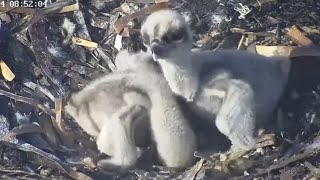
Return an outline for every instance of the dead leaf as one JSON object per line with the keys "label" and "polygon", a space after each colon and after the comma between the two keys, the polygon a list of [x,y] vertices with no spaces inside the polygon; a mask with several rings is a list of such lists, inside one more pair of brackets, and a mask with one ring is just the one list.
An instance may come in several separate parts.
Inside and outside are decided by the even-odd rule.
{"label": "dead leaf", "polygon": [[12,81],[15,77],[15,75],[11,70],[2,59],[0,62],[0,66],[3,77],[8,81]]}

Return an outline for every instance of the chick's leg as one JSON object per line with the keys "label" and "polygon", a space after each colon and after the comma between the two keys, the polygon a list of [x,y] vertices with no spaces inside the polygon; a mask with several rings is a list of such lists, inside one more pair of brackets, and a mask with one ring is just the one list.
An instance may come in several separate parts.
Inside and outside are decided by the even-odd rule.
{"label": "chick's leg", "polygon": [[228,82],[227,93],[223,101],[221,108],[218,113],[216,119],[216,126],[222,133],[228,137],[232,144],[232,149],[239,150],[248,150],[254,148],[256,144],[256,139],[254,136],[256,126],[255,125],[255,108],[254,93],[251,87],[246,83],[242,81],[238,80],[232,80]]}
{"label": "chick's leg", "polygon": [[114,114],[113,118],[109,120],[109,123],[106,123],[102,128],[97,140],[97,145],[99,150],[104,153],[111,156],[111,158],[98,161],[98,166],[108,169],[122,168],[124,169],[130,167],[134,165],[141,154],[140,149],[135,146],[134,139],[134,127],[132,126],[132,122],[139,117],[142,113],[146,113],[141,106],[133,105],[134,106],[124,107]]}

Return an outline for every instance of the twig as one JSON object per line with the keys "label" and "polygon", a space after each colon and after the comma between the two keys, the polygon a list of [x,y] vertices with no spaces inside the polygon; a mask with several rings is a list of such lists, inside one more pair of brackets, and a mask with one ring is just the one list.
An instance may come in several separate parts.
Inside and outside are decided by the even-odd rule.
{"label": "twig", "polygon": [[89,41],[93,41],[92,40],[87,27],[86,24],[83,13],[80,11],[75,11],[74,14],[74,18],[77,24],[77,29],[78,29],[76,33],[77,33],[78,37],[83,38],[81,39],[85,39]]}
{"label": "twig", "polygon": [[103,51],[102,47],[98,46],[98,48],[96,49],[99,54],[101,57],[107,64],[111,71],[114,71],[116,69],[115,65],[109,56]]}
{"label": "twig", "polygon": [[261,32],[250,32],[244,29],[236,28],[232,28],[229,30],[233,33],[242,34],[249,35],[253,35],[267,37],[273,37],[277,35],[275,33]]}
{"label": "twig", "polygon": [[29,104],[36,107],[40,109],[51,116],[52,117],[54,117],[54,112],[38,102],[38,101],[35,100],[27,97],[20,96],[4,90],[0,89],[0,95],[2,95],[14,100],[28,104]]}
{"label": "twig", "polygon": [[45,95],[51,100],[54,102],[55,98],[54,96],[48,89],[41,86],[30,81],[31,80],[25,80],[27,81],[23,82],[24,85],[29,88],[33,90],[34,91],[38,90],[37,89]]}
{"label": "twig", "polygon": [[48,178],[46,177],[32,172],[28,172],[20,170],[14,169],[4,169],[0,168],[0,173],[2,178],[2,175],[7,174],[11,173],[10,174],[10,176],[15,176],[15,177],[19,175],[19,174],[21,174],[20,176],[26,177],[28,176],[32,176],[36,178],[43,179],[50,179],[52,178]]}
{"label": "twig", "polygon": [[31,38],[32,50],[35,56],[37,63],[41,70],[42,74],[46,76],[53,84],[54,89],[56,90],[58,95],[64,97],[67,93],[67,91],[59,79],[54,76],[51,72],[51,62],[52,58],[51,53],[50,54],[47,47],[46,36],[46,32],[44,24],[40,23],[38,23],[30,27],[29,31]]}
{"label": "twig", "polygon": [[245,38],[245,34],[244,36],[243,34],[240,40],[238,45],[237,50],[240,50],[242,45]]}
{"label": "twig", "polygon": [[[55,2],[50,4],[46,7],[42,9],[37,9],[39,8],[34,9],[22,8],[15,8],[11,10],[15,10],[17,9],[21,10],[26,11],[27,15],[22,19],[13,27],[12,27],[10,31],[11,33],[15,33],[20,31],[28,27],[29,27],[43,19],[44,19],[45,15],[49,14],[56,13],[63,7],[68,5],[73,2],[70,1],[62,0],[61,1]],[[1,8],[0,10],[1,12]]]}
{"label": "twig", "polygon": [[2,141],[8,141],[12,136],[23,135],[21,134],[38,133],[43,133],[43,129],[38,125],[34,124],[25,124],[21,125],[17,127],[15,127],[4,136],[1,140]]}
{"label": "twig", "polygon": [[298,161],[311,156],[318,154],[320,151],[319,149],[314,149],[316,150],[304,150],[306,151],[300,154],[295,155],[288,159],[281,161],[278,163],[270,166],[269,168],[260,170],[257,174],[253,174],[256,175],[260,175],[268,173],[274,170],[282,168],[290,164],[291,163]]}
{"label": "twig", "polygon": [[54,121],[53,119],[53,124],[56,129],[58,132],[59,136],[60,136],[62,141],[66,146],[70,147],[74,147],[74,137],[71,133],[70,135],[70,131],[68,132],[66,123],[65,122],[62,118],[62,114],[63,104],[62,99],[63,98],[59,97],[55,99],[55,110],[56,116]]}

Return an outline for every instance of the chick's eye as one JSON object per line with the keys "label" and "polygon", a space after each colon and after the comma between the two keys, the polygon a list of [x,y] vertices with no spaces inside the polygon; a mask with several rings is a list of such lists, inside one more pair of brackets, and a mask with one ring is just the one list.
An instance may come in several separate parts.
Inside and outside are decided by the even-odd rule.
{"label": "chick's eye", "polygon": [[172,42],[173,41],[177,41],[182,39],[183,38],[183,34],[178,32],[174,33],[171,35]]}
{"label": "chick's eye", "polygon": [[168,43],[172,42],[171,41],[171,39],[166,35],[161,38],[163,42]]}

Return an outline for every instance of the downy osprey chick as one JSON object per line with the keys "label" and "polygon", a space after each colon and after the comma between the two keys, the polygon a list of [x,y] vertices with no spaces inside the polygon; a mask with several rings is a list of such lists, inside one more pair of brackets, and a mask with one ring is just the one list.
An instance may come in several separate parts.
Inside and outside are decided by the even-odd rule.
{"label": "downy osprey chick", "polygon": [[160,64],[165,77],[173,92],[183,97],[188,101],[192,101],[190,104],[191,110],[198,114],[215,121],[217,128],[231,140],[234,148],[243,149],[245,150],[254,148],[256,144],[256,135],[258,128],[261,124],[269,119],[279,100],[287,81],[290,67],[290,62],[288,59],[279,57],[269,58],[263,56],[242,51],[228,50],[191,52],[192,42],[192,38],[190,29],[183,17],[177,12],[169,9],[155,12],[147,17],[141,28],[141,33],[144,43],[151,52],[154,59]]}
{"label": "downy osprey chick", "polygon": [[[156,144],[158,153],[165,166],[178,168],[188,166],[193,162],[194,158],[193,154],[196,149],[196,143],[195,136],[187,121],[181,111],[172,92],[165,79],[158,73],[154,72],[157,68],[152,66],[153,61],[149,54],[141,52],[135,55],[122,50],[117,57],[116,63],[121,66],[119,71],[104,76],[94,81],[81,91],[73,95],[65,110],[78,122],[81,127],[91,135],[98,136],[97,141],[98,149],[106,154],[111,156],[111,159],[101,160],[99,166],[106,167],[112,165],[126,168],[135,164],[140,154],[134,141],[137,137],[132,132],[139,133],[139,131],[145,131],[145,114],[149,115],[147,119],[150,123],[154,140]],[[138,69],[134,69],[136,65]]]}

